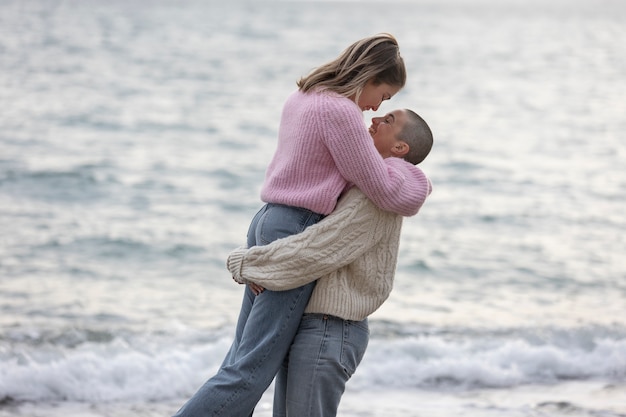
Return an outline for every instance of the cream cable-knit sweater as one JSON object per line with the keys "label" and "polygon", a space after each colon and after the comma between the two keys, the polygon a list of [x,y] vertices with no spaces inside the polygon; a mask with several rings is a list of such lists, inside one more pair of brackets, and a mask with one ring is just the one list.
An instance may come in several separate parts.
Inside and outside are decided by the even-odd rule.
{"label": "cream cable-knit sweater", "polygon": [[335,211],[318,223],[307,228],[301,233],[277,240],[265,246],[256,246],[249,249],[239,247],[229,255],[227,263],[234,280],[240,283],[254,282],[268,289],[277,291],[292,289],[318,279],[305,313],[323,313],[349,320],[362,320],[379,308],[391,293],[396,265],[402,221],[402,216],[379,209],[357,188],[352,188],[339,200]]}

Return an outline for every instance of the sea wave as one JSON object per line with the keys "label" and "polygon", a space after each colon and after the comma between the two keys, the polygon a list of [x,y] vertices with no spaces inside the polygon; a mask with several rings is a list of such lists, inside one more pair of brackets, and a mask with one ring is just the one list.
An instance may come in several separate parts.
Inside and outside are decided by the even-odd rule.
{"label": "sea wave", "polygon": [[528,340],[513,338],[494,340],[462,339],[453,341],[437,337],[423,336],[401,340],[391,343],[382,341],[371,343],[368,354],[355,381],[358,386],[365,388],[374,384],[386,387],[440,389],[506,388],[529,384],[549,384],[572,380],[587,380],[597,378],[612,380],[622,380],[626,375],[626,340],[603,337],[594,338],[587,348],[579,344],[570,346],[556,343],[534,343]]}
{"label": "sea wave", "polygon": [[[0,402],[51,402],[56,401],[99,402],[169,400],[191,395],[199,385],[216,371],[230,343],[230,329],[223,328],[207,333],[185,331],[177,334],[154,334],[150,336],[130,332],[114,334],[107,330],[70,329],[61,334],[5,334],[3,348],[0,354]],[[481,335],[437,332],[372,339],[365,358],[350,384],[351,389],[358,391],[385,388],[439,390],[467,390],[479,388],[507,388],[532,384],[553,384],[574,380],[606,380],[622,381],[626,376],[626,339],[603,329],[581,329],[573,331],[543,329],[542,334],[549,336],[540,340],[533,336],[520,337],[520,331],[505,336],[495,333]]]}

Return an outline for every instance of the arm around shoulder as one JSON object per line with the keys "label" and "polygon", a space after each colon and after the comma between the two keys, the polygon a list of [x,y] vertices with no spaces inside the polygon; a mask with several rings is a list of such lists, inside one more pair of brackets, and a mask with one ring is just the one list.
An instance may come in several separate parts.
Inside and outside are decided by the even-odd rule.
{"label": "arm around shoulder", "polygon": [[432,191],[432,186],[431,182],[420,168],[400,158],[391,157],[384,160],[389,172],[394,171],[389,175],[394,175],[402,178],[397,194],[386,201],[383,209],[392,211],[407,217],[417,214],[425,201]]}

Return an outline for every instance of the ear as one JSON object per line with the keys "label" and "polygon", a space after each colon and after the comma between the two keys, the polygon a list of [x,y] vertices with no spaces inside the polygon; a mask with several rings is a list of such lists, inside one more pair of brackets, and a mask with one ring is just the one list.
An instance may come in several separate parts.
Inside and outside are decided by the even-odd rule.
{"label": "ear", "polygon": [[401,141],[397,141],[394,145],[391,150],[391,152],[392,156],[397,157],[402,157],[406,155],[409,151],[409,145],[405,142]]}

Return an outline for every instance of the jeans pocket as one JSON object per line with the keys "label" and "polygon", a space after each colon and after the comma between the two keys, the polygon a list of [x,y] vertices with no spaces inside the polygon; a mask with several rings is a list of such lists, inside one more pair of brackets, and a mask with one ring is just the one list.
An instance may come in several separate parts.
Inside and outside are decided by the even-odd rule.
{"label": "jeans pocket", "polygon": [[341,355],[341,363],[347,374],[351,377],[362,360],[368,345],[369,337],[369,331],[366,320],[360,322],[356,322],[345,320],[343,321],[344,330]]}

